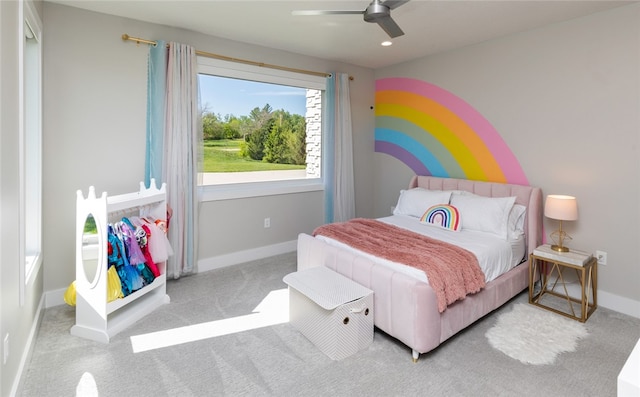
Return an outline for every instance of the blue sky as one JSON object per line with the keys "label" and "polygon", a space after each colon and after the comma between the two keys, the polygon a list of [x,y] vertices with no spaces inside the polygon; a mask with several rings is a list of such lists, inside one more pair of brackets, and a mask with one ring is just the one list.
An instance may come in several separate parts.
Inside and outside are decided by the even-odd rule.
{"label": "blue sky", "polygon": [[199,75],[201,103],[206,106],[207,110],[223,117],[229,114],[237,116],[249,115],[250,111],[256,107],[262,108],[267,102],[273,110],[283,109],[293,114],[305,115],[306,109],[305,88],[290,87],[272,84],[205,75]]}

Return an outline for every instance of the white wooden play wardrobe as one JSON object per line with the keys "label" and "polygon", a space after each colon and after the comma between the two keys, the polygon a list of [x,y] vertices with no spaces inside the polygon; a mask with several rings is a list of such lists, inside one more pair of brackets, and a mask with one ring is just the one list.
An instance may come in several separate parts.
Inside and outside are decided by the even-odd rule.
{"label": "white wooden play wardrobe", "polygon": [[[161,274],[151,283],[123,298],[107,302],[108,245],[107,224],[119,220],[125,216],[151,217],[157,219],[166,219],[166,187],[164,183],[159,190],[152,178],[148,189],[141,181],[139,192],[110,196],[104,191],[100,197],[96,197],[95,190],[91,185],[86,200],[79,189],[77,192],[76,227],[76,323],[71,329],[71,334],[107,344],[112,337],[163,304],[169,303],[170,299],[166,292],[166,262],[156,263]],[[85,223],[91,223],[92,217],[96,227],[89,233],[85,232]]]}

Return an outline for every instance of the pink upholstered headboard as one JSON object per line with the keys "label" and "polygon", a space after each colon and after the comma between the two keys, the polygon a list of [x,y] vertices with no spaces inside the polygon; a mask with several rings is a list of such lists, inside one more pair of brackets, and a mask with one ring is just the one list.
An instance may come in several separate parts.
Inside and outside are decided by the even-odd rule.
{"label": "pink upholstered headboard", "polygon": [[527,206],[525,222],[525,227],[527,250],[528,255],[542,242],[542,193],[540,188],[520,185],[478,181],[460,179],[425,176],[414,176],[411,181],[409,188],[420,187],[431,190],[462,190],[486,197],[516,197],[515,203]]}

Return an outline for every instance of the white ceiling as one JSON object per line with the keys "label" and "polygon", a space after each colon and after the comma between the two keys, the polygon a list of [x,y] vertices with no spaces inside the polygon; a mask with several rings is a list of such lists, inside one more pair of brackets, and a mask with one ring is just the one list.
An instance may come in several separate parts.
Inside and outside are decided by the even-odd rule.
{"label": "white ceiling", "polygon": [[[406,34],[394,39],[392,47],[382,47],[380,43],[389,38],[377,24],[364,22],[361,15],[293,16],[292,10],[326,9],[345,10],[364,10],[371,1],[291,0],[280,1],[262,0],[212,0],[188,1],[146,0],[126,1],[104,0],[44,0],[80,8],[200,32],[210,35],[311,56],[353,64],[374,69],[481,42],[494,38],[527,30],[633,3],[638,1],[589,0],[541,1],[508,0],[498,1],[476,0],[413,0],[393,10],[391,16]],[[136,32],[123,32],[134,36]]]}

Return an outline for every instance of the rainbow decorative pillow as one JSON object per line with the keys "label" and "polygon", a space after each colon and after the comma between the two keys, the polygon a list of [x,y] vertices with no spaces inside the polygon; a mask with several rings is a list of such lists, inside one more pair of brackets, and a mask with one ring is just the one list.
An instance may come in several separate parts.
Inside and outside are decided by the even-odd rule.
{"label": "rainbow decorative pillow", "polygon": [[446,229],[454,231],[460,231],[460,218],[458,210],[456,207],[449,205],[434,205],[425,212],[420,219],[420,222],[437,226]]}

